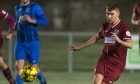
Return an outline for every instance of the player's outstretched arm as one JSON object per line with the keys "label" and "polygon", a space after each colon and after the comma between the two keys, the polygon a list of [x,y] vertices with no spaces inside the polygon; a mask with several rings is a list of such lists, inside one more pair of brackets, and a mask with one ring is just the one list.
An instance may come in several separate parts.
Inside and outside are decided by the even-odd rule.
{"label": "player's outstretched arm", "polygon": [[73,45],[69,46],[69,48],[68,49],[73,51],[77,51],[85,48],[88,47],[97,42],[97,36],[94,36],[89,39],[89,40],[82,44],[78,45]]}

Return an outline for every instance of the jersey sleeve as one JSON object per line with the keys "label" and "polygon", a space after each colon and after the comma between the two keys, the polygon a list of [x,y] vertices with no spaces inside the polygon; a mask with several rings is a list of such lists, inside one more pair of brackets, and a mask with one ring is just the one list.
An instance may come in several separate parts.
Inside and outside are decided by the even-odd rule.
{"label": "jersey sleeve", "polygon": [[8,22],[9,26],[10,29],[14,30],[15,29],[16,21],[14,17],[5,11],[3,9],[0,13],[0,19],[6,20]]}
{"label": "jersey sleeve", "polygon": [[2,10],[0,12],[0,20],[5,19],[7,18],[8,14],[6,11]]}
{"label": "jersey sleeve", "polygon": [[34,7],[35,14],[37,18],[36,21],[38,25],[47,25],[48,23],[48,19],[42,9],[37,3]]}
{"label": "jersey sleeve", "polygon": [[97,34],[98,35],[96,35],[98,39],[100,39],[104,38],[104,32],[103,34],[104,29],[102,27]]}
{"label": "jersey sleeve", "polygon": [[132,37],[131,36],[130,29],[126,26],[125,25],[123,32],[123,40],[131,39]]}
{"label": "jersey sleeve", "polygon": [[97,36],[98,39],[100,39],[104,38],[105,34],[105,31],[104,24],[103,24],[96,36]]}

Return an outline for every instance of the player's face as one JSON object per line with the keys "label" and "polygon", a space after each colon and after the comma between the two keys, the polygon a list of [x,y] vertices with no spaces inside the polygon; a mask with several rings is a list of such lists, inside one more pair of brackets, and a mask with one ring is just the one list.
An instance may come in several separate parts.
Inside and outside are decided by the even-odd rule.
{"label": "player's face", "polygon": [[30,2],[30,0],[21,0],[22,5],[23,4],[26,4]]}
{"label": "player's face", "polygon": [[117,10],[113,10],[109,11],[107,8],[106,10],[106,14],[107,22],[111,24],[115,23],[115,22],[119,17],[120,13],[119,10],[115,9]]}

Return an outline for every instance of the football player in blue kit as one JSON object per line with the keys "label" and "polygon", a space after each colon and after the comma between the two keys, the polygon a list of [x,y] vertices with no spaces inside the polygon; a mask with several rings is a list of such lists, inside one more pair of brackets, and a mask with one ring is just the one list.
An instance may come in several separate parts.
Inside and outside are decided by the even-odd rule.
{"label": "football player in blue kit", "polygon": [[38,72],[38,76],[36,77],[40,80],[40,84],[47,84],[46,81],[46,80],[38,66],[39,57],[40,49],[40,43],[39,39],[37,26],[40,25],[46,25],[48,24],[48,20],[45,14],[39,4],[35,3],[36,2],[32,2],[29,0],[20,0],[21,2],[15,6],[15,11],[17,24],[16,27],[17,34],[17,38],[14,51],[14,54],[16,62],[17,75],[16,76],[16,84],[23,84],[23,82],[20,76],[20,72],[24,65],[26,58],[29,62],[29,64],[30,64],[37,68]]}

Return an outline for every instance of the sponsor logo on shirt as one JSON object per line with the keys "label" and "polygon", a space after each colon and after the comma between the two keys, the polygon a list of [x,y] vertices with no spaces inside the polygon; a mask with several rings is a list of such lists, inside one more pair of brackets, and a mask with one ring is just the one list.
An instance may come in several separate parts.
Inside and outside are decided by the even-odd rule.
{"label": "sponsor logo on shirt", "polygon": [[110,43],[115,44],[116,43],[115,39],[110,36],[111,37],[105,37],[104,42],[105,43]]}
{"label": "sponsor logo on shirt", "polygon": [[[117,41],[113,38],[112,38],[111,34],[110,36],[105,36],[104,43],[110,43],[115,44],[116,42]],[[115,34],[118,34],[119,32],[118,28],[117,30],[116,28],[114,31]]]}

